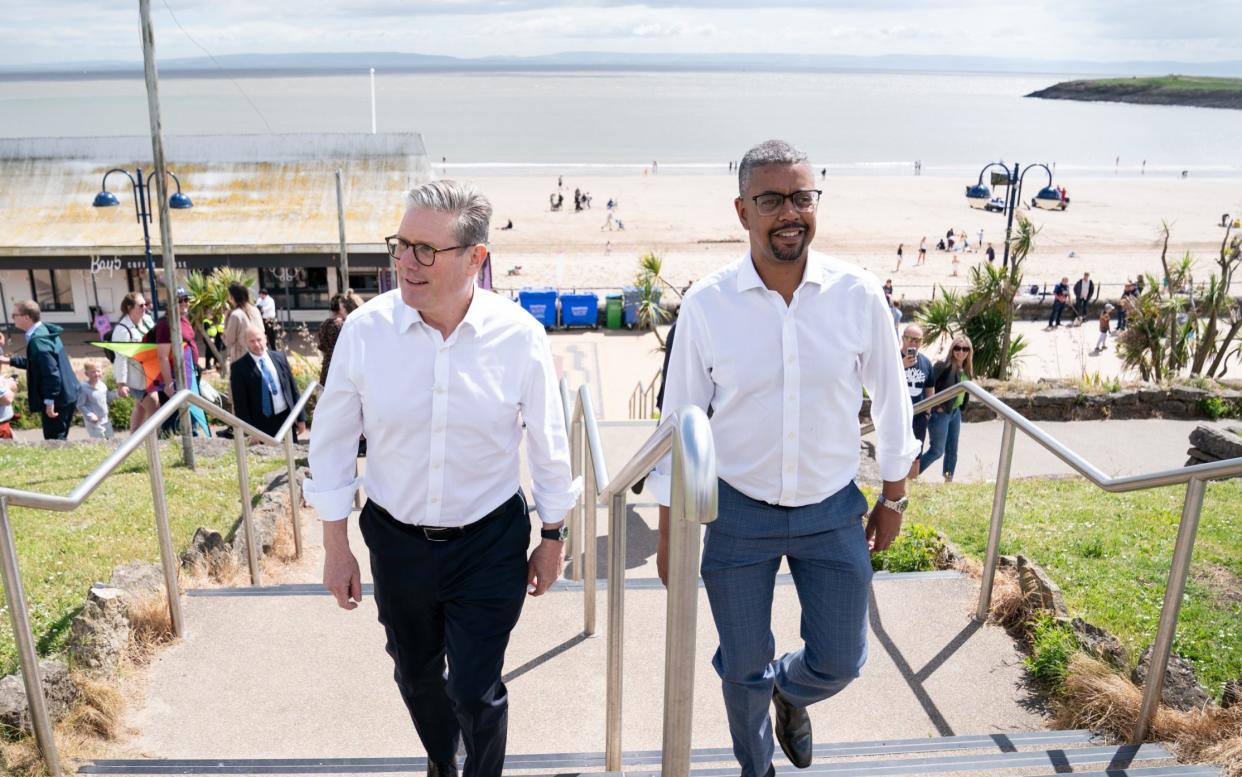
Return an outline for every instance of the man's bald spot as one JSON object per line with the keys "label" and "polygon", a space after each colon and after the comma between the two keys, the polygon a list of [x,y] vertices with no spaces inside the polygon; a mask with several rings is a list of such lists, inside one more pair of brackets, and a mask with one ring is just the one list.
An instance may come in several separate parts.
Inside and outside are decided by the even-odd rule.
{"label": "man's bald spot", "polygon": [[906,337],[922,339],[924,335],[924,332],[919,324],[911,323],[906,326],[903,331],[903,337]]}

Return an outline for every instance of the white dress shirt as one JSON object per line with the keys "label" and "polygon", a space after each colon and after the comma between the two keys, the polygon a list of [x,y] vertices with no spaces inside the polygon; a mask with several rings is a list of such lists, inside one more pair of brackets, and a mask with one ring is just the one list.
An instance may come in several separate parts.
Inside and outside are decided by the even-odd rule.
{"label": "white dress shirt", "polygon": [[266,297],[260,295],[257,299],[255,304],[259,311],[262,319],[269,320],[274,320],[276,317],[276,306],[274,301],[270,295]]}
{"label": "white dress shirt", "polygon": [[[253,352],[247,352],[255,362],[260,372],[260,379],[263,383],[264,390],[268,391],[272,399],[272,415],[277,415],[289,409],[289,403],[283,395],[279,374],[269,353],[266,349],[262,356],[255,356]],[[264,367],[268,370],[268,374],[272,378],[273,384],[269,387],[263,376]]]}
{"label": "white dress shirt", "polygon": [[542,326],[517,304],[477,287],[465,318],[446,340],[401,300],[399,289],[377,296],[348,317],[338,337],[326,387],[316,406],[309,458],[314,479],[305,481],[304,494],[323,520],[340,520],[349,515],[356,487],[355,458],[358,435],[365,433],[368,449],[366,472],[361,481],[366,493],[398,520],[415,525],[450,527],[474,523],[519,491],[519,446],[525,429],[534,500],[543,523],[558,523],[577,500],[579,485],[572,481],[562,407],[547,337]]}
{"label": "white dress shirt", "polygon": [[[750,498],[772,504],[799,506],[818,503],[850,483],[857,476],[860,452],[859,415],[864,387],[871,398],[878,442],[875,450],[883,480],[903,480],[919,448],[912,431],[912,412],[892,318],[879,280],[863,269],[812,251],[790,304],[763,284],[748,253],[740,260],[695,283],[681,305],[662,406],[668,411],[687,405],[713,409],[711,420],[719,477]],[[669,505],[670,459],[666,456],[648,481],[661,504]]]}

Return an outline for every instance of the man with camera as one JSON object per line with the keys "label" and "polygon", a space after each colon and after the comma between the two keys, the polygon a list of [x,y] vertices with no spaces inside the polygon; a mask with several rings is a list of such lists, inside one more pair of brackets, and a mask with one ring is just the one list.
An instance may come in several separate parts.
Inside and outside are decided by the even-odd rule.
{"label": "man with camera", "polygon": [[[904,328],[902,335],[902,355],[907,387],[912,404],[934,395],[934,390],[932,383],[933,368],[930,359],[919,350],[923,343],[924,333],[919,324],[911,323]],[[919,449],[921,454],[928,426],[929,414],[926,410],[913,415],[913,433],[919,444]],[[919,474],[919,460],[917,456],[911,467],[909,478],[917,478]]]}

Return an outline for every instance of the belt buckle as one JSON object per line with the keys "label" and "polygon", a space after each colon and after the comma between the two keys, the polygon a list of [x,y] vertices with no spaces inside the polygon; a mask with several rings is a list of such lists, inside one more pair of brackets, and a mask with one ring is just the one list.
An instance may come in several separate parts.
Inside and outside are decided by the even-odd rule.
{"label": "belt buckle", "polygon": [[434,533],[439,533],[444,531],[444,529],[432,527],[421,527],[425,537],[428,541],[439,542],[443,542],[447,541],[448,537],[442,537],[434,536]]}

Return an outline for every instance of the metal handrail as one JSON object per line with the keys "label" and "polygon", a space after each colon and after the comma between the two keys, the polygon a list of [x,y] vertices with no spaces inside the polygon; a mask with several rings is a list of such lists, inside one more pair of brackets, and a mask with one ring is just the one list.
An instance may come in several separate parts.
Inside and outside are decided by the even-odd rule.
{"label": "metal handrail", "polygon": [[[1144,685],[1142,706],[1130,740],[1137,743],[1145,739],[1159,704],[1187,578],[1207,482],[1242,475],[1242,457],[1126,477],[1110,477],[973,381],[964,381],[913,405],[917,413],[947,402],[965,393],[974,397],[1000,416],[1004,424],[981,589],[975,617],[979,622],[987,618],[999,553],[1000,538],[1011,470],[1016,431],[1020,430],[1092,483],[1107,492],[1120,493],[1172,485],[1186,484],[1186,494],[1177,536],[1147,680]],[[861,435],[874,430],[874,423],[862,424]]]}
{"label": "metal handrail", "polygon": [[176,557],[171,538],[163,471],[158,448],[158,432],[165,421],[188,405],[198,406],[207,414],[233,426],[247,555],[252,585],[261,584],[249,491],[246,435],[285,448],[296,558],[301,556],[300,495],[294,465],[291,430],[296,419],[320,385],[313,381],[305,390],[274,437],[186,389],[178,392],[74,488],[66,497],[0,486],[0,563],[34,734],[50,775],[60,777],[60,763],[43,689],[9,514],[9,505],[45,510],[70,511],[80,506],[141,444],[146,446],[159,546],[170,619],[175,637],[185,637],[185,626],[179,599]]}
{"label": "metal handrail", "polygon": [[571,423],[569,427],[574,477],[583,476],[583,496],[581,502],[571,512],[571,568],[574,579],[584,581],[584,622],[583,633],[588,636],[595,635],[596,625],[597,550],[596,544],[597,524],[597,504],[599,496],[607,486],[609,479],[589,386],[584,385],[579,388],[577,402],[570,411]]}

